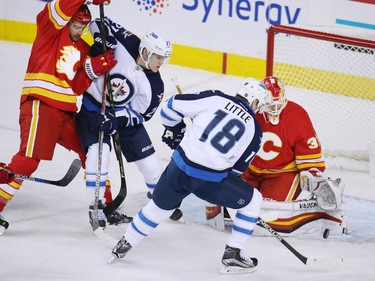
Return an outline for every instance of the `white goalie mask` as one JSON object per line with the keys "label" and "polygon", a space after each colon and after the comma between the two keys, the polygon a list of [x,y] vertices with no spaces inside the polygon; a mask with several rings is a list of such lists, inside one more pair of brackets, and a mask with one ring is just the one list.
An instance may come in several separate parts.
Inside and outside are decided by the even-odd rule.
{"label": "white goalie mask", "polygon": [[[264,84],[260,81],[256,79],[252,78],[247,78],[242,84],[237,91],[237,95],[238,95],[246,99],[250,106],[251,106],[254,101],[258,100],[257,110],[255,112],[263,113],[265,109],[265,106],[269,97],[266,91],[266,88]],[[270,101],[269,99],[268,102]]]}
{"label": "white goalie mask", "polygon": [[279,123],[280,115],[287,102],[285,95],[285,89],[283,83],[276,77],[272,76],[268,76],[262,80],[263,83],[267,89],[267,93],[270,98],[270,102],[267,102],[265,109],[266,118],[271,124],[276,125]]}
{"label": "white goalie mask", "polygon": [[[163,65],[167,64],[172,53],[172,45],[171,43],[162,32],[158,31],[148,31],[143,37],[140,43],[139,49],[138,49],[142,59],[144,62],[147,68],[149,68],[148,64],[153,53],[164,57]],[[147,51],[147,61],[143,58],[142,53],[145,48]]]}

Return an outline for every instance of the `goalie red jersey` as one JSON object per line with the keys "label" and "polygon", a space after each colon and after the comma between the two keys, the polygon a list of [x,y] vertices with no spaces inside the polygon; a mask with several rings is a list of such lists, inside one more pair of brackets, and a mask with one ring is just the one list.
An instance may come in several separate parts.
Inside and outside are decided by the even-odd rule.
{"label": "goalie red jersey", "polygon": [[[67,24],[71,17],[82,4],[83,0],[73,0],[69,1],[54,1],[47,4],[44,9],[37,15],[37,34],[32,48],[24,82],[21,99],[21,103],[25,101],[31,96],[42,101],[55,108],[66,111],[77,112],[76,102],[78,94],[82,94],[87,89],[91,82],[82,66],[85,58],[89,51],[89,46],[83,39],[79,39],[74,43],[70,37]],[[76,85],[73,81],[77,81]]]}
{"label": "goalie red jersey", "polygon": [[311,121],[306,111],[299,105],[291,101],[286,101],[285,97],[280,97],[275,94],[273,105],[262,115],[257,113],[256,118],[263,130],[263,136],[261,148],[242,177],[255,187],[259,189],[264,197],[280,201],[288,201],[296,199],[301,192],[301,188],[299,187],[300,171],[316,168],[322,171],[325,171],[325,163],[322,156],[321,146]]}

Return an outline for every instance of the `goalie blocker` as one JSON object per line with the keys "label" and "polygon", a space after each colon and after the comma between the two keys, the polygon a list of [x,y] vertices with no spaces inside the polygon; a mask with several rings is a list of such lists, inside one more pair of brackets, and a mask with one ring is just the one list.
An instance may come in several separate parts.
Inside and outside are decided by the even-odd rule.
{"label": "goalie blocker", "polygon": [[[301,173],[301,188],[309,192],[309,199],[286,202],[276,201],[268,199],[264,199],[260,215],[272,228],[278,232],[288,235],[295,235],[321,233],[325,239],[331,236],[340,236],[351,232],[345,217],[345,205],[342,201],[342,196],[344,188],[344,182],[339,178],[334,181],[332,179],[324,177],[323,173],[313,170]],[[232,222],[231,217],[234,217],[236,210],[228,209],[215,205],[206,204],[206,218],[209,225],[219,230],[224,230],[232,226]],[[253,235],[268,236],[269,232],[262,228],[256,228]]]}

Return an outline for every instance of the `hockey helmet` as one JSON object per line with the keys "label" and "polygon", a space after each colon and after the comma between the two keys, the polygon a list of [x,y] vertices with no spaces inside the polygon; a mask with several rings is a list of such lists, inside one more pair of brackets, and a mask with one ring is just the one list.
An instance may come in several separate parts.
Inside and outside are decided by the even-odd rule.
{"label": "hockey helmet", "polygon": [[147,51],[147,61],[143,59],[145,58],[141,55],[142,60],[145,62],[147,68],[148,68],[148,64],[153,53],[154,54],[155,54],[165,57],[165,58],[163,62],[163,66],[167,64],[172,53],[172,45],[171,43],[162,32],[158,31],[148,31],[143,37],[140,43],[139,49],[139,53],[142,54],[142,53],[145,48]]}
{"label": "hockey helmet", "polygon": [[72,16],[71,20],[73,20],[82,23],[82,24],[87,25],[91,20],[91,13],[87,5],[84,4],[80,6],[76,13]]}
{"label": "hockey helmet", "polygon": [[268,96],[266,92],[266,88],[264,84],[260,81],[256,79],[252,78],[247,78],[241,85],[237,91],[237,95],[245,99],[249,104],[251,106],[254,101],[258,99],[258,104],[256,112],[263,113],[267,100]]}
{"label": "hockey helmet", "polygon": [[279,121],[280,115],[287,102],[285,95],[285,89],[284,85],[277,77],[273,76],[269,76],[261,80],[267,89],[267,93],[270,97],[270,102],[267,102],[265,108],[265,113],[267,117],[271,124],[276,125],[280,122]]}

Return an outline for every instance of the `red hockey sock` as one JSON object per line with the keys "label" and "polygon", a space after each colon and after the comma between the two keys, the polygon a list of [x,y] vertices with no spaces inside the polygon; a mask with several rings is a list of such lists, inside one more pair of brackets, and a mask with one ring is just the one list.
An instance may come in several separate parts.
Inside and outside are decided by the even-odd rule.
{"label": "red hockey sock", "polygon": [[111,191],[111,185],[109,180],[106,180],[106,185],[105,190],[104,197],[106,200],[106,204],[110,204],[113,201]]}

